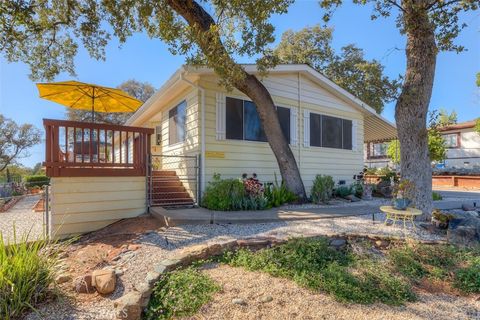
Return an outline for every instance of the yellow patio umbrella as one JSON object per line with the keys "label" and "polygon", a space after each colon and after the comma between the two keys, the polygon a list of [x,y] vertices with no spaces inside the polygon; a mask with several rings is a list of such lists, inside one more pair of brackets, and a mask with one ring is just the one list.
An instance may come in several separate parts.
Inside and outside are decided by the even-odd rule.
{"label": "yellow patio umbrella", "polygon": [[132,97],[123,91],[118,89],[100,86],[94,84],[84,83],[76,81],[64,81],[66,82],[44,83],[36,83],[40,97],[60,104],[70,108],[82,110],[91,110],[92,114],[92,122],[94,122],[94,116],[95,112],[102,112],[106,113],[117,112],[131,112],[135,111],[141,106],[143,102]]}

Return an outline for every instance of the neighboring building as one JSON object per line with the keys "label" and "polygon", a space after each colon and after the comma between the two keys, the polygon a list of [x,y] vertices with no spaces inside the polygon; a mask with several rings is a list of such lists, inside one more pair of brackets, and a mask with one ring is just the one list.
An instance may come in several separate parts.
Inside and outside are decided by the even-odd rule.
{"label": "neighboring building", "polygon": [[365,166],[369,168],[380,168],[388,166],[389,167],[394,167],[393,163],[387,156],[387,150],[389,141],[379,141],[375,142],[368,142],[364,144],[364,158]]}
{"label": "neighboring building", "polygon": [[480,166],[480,134],[475,131],[476,120],[464,122],[444,127],[439,129],[446,142],[447,150],[447,156],[443,165],[447,168],[472,168],[475,166]]}
{"label": "neighboring building", "polygon": [[[218,173],[224,178],[240,177],[244,173],[257,173],[261,181],[273,181],[275,174],[280,174],[276,160],[266,140],[255,106],[247,96],[237,90],[229,91],[219,85],[219,78],[212,69],[182,67],[128,120],[127,125],[155,128],[156,132],[151,153],[158,156],[157,167],[164,170],[175,169],[179,175],[189,175],[182,157],[200,155],[200,195],[205,189],[206,183],[212,179],[214,173]],[[361,171],[364,165],[364,142],[392,139],[397,135],[395,126],[376,113],[373,109],[307,65],[277,65],[262,81],[273,97],[284,134],[289,141],[308,193],[316,174],[327,174],[333,176],[336,181],[352,182],[353,175]],[[256,65],[244,65],[247,72],[256,73]],[[179,157],[176,165],[171,162],[172,154]]]}

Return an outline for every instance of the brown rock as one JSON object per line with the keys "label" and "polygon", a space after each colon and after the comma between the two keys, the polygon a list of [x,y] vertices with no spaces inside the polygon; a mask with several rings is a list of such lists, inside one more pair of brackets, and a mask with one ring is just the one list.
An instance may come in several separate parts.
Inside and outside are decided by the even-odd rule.
{"label": "brown rock", "polygon": [[132,320],[139,320],[141,315],[142,309],[142,294],[135,291],[133,291],[126,294],[114,302],[114,305],[116,309],[116,315],[117,319]]}
{"label": "brown rock", "polygon": [[141,248],[141,245],[137,244],[129,244],[128,246],[128,250],[133,251],[135,251]]}
{"label": "brown rock", "polygon": [[77,277],[74,281],[74,288],[75,292],[80,293],[94,293],[95,289],[92,284],[92,277],[91,273],[86,275]]}
{"label": "brown rock", "polygon": [[97,270],[93,271],[92,276],[92,284],[100,294],[108,294],[112,293],[115,289],[116,282],[116,278],[115,271],[112,269],[108,269],[106,270]]}

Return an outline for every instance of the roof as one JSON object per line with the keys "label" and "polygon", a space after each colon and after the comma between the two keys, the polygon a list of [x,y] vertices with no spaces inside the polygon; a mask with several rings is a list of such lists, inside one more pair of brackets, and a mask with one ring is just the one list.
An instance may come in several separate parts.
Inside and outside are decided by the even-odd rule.
{"label": "roof", "polygon": [[[280,64],[269,70],[267,74],[284,73],[299,73],[305,76],[341,99],[347,102],[355,108],[361,111],[364,115],[364,138],[365,142],[392,140],[397,137],[396,125],[392,123],[380,115],[371,107],[311,67],[306,64]],[[194,78],[202,75],[215,74],[213,69],[205,67],[196,67],[184,65],[176,71],[154,95],[144,103],[127,122],[127,125],[138,124],[140,118],[146,119],[149,115],[148,110],[160,99],[165,96],[172,87],[180,85],[182,79]],[[259,73],[255,64],[242,64],[245,71],[252,74]]]}
{"label": "roof", "polygon": [[476,120],[470,120],[472,121],[468,121],[451,125],[446,126],[438,129],[440,131],[448,131],[473,128],[476,126]]}

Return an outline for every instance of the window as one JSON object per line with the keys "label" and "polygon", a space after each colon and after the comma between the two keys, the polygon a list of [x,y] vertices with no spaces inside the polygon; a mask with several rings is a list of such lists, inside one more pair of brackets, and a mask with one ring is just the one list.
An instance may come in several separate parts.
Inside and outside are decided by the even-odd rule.
{"label": "window", "polygon": [[162,143],[162,126],[156,126],[155,129],[155,141],[156,145],[161,145]]}
{"label": "window", "polygon": [[352,148],[352,122],[353,121],[334,117],[312,113],[310,113],[310,146],[333,148],[351,150]]}
{"label": "window", "polygon": [[[226,97],[226,138],[229,139],[238,140],[259,141],[266,142],[267,140],[258,114],[254,103],[250,101]],[[290,109],[281,107],[277,107],[277,112],[282,130],[287,140],[290,141]]]}
{"label": "window", "polygon": [[383,157],[387,155],[387,151],[388,145],[387,143],[372,143],[371,146],[371,156],[376,157]]}
{"label": "window", "polygon": [[444,138],[446,147],[449,148],[458,148],[459,146],[459,134],[457,133],[454,133],[450,134],[446,134],[441,136]]}
{"label": "window", "polygon": [[169,144],[171,145],[176,143],[185,141],[185,136],[186,112],[186,101],[184,101],[169,111]]}

